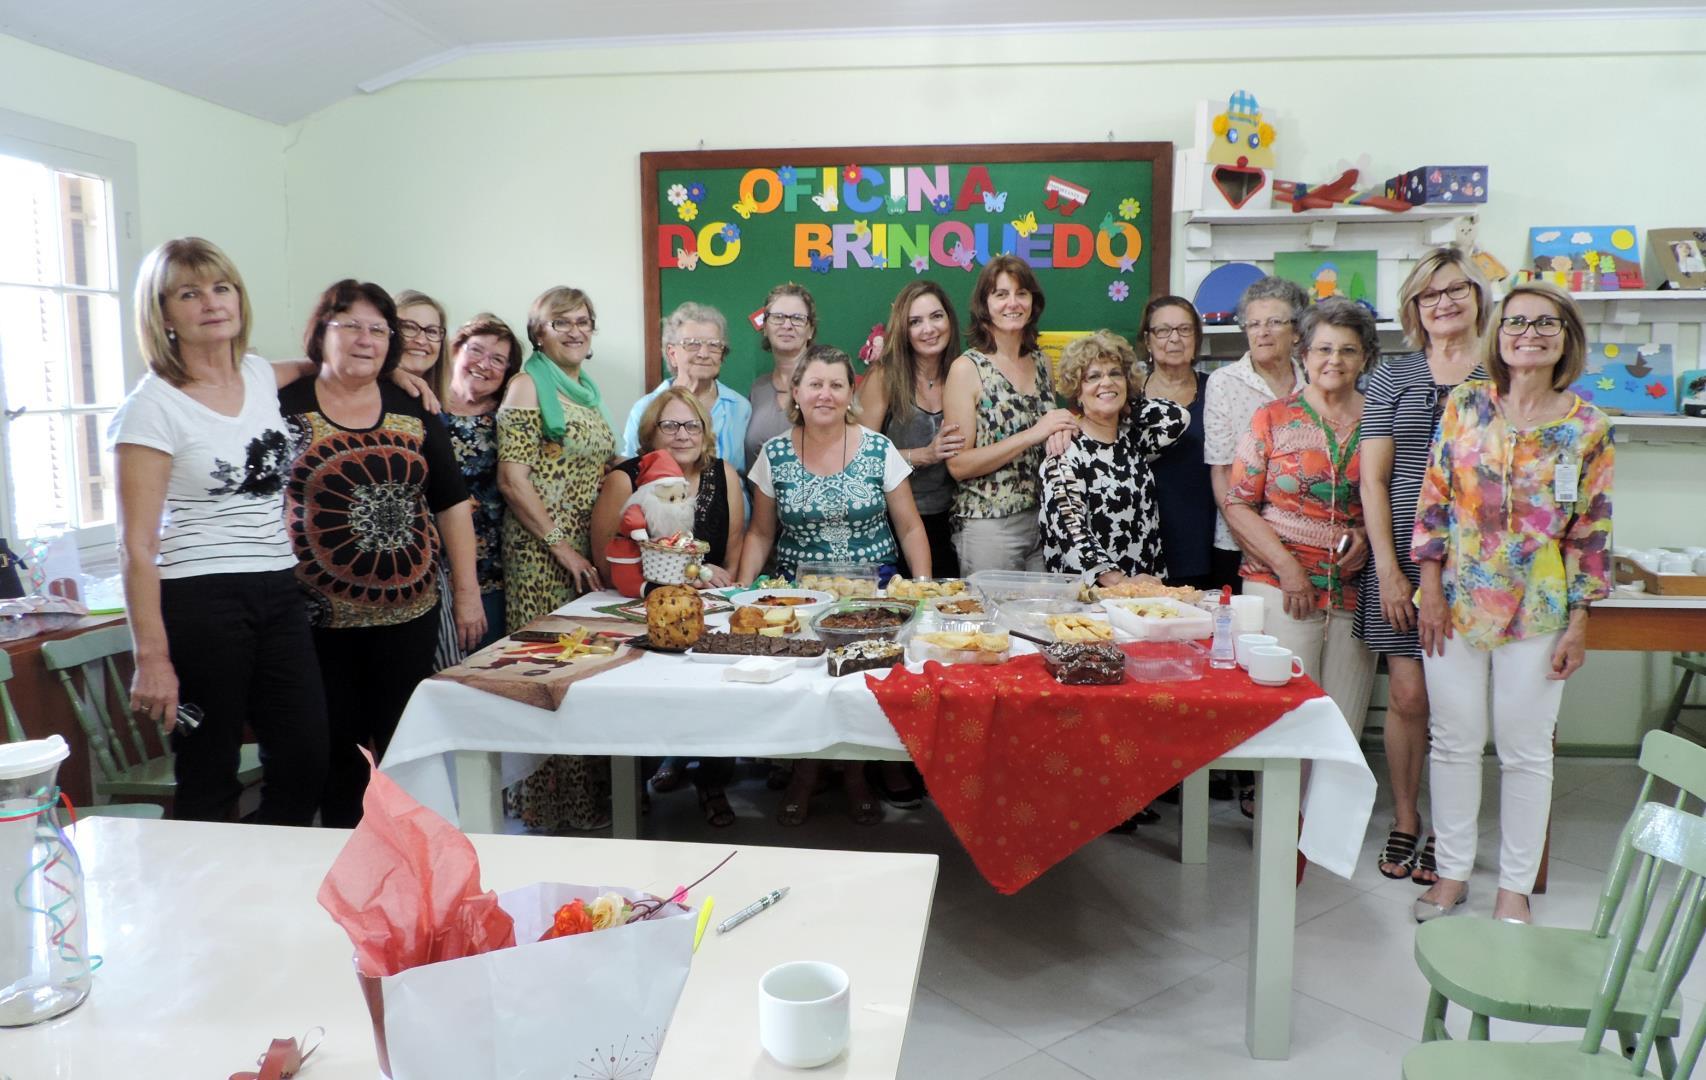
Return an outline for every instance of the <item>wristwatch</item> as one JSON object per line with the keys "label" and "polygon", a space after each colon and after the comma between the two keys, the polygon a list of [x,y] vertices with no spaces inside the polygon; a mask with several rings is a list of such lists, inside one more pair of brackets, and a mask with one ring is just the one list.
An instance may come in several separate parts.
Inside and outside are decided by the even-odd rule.
{"label": "wristwatch", "polygon": [[559,543],[567,542],[569,537],[565,530],[560,527],[553,527],[550,531],[545,534],[541,539],[544,545],[549,548],[554,546]]}

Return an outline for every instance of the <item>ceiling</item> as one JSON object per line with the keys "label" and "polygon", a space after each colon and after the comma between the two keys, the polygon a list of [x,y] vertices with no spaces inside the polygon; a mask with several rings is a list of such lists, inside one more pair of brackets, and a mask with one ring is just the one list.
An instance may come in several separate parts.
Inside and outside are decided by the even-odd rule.
{"label": "ceiling", "polygon": [[1199,28],[1224,24],[1265,25],[1538,17],[1698,16],[1706,7],[1681,0],[1646,0],[1636,8],[1609,5],[1607,0],[1495,0],[1492,12],[1483,0],[1430,0],[1421,11],[1409,0],[1348,7],[1342,0],[1195,0],[1189,5],[1151,0],[979,0],[866,0],[856,5],[835,0],[481,0],[6,0],[0,0],[0,33],[134,75],[266,120],[291,123],[363,90],[372,91],[466,55],[493,51],[623,46],[689,39],[732,40],[865,33],[889,34]]}

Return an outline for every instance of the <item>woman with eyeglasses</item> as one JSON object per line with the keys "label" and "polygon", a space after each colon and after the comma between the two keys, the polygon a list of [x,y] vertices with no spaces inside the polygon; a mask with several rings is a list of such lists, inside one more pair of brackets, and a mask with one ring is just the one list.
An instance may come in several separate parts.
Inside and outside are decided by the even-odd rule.
{"label": "woman with eyeglasses", "polygon": [[773,287],[766,297],[760,347],[774,357],[771,370],[756,377],[749,390],[751,413],[744,440],[744,461],[748,465],[756,460],[759,449],[765,441],[789,430],[788,412],[793,372],[815,339],[817,324],[815,304],[809,290],[793,281]]}
{"label": "woman with eyeglasses", "polygon": [[[672,456],[686,480],[694,503],[693,535],[710,546],[701,563],[710,574],[694,584],[719,589],[736,583],[729,567],[739,556],[746,523],[741,482],[731,463],[718,457],[710,434],[711,422],[698,398],[684,388],[671,386],[652,399],[641,417],[639,431],[646,451],[665,451]],[[666,758],[651,777],[651,789],[659,794],[679,789],[691,773],[707,823],[717,828],[734,824],[734,815],[722,790],[732,771],[732,762],[725,759],[702,759],[690,770],[686,759]],[[619,528],[622,514],[639,481],[643,455],[619,462],[606,476],[592,517],[592,551],[602,577],[612,580],[606,549]]]}
{"label": "woman with eyeglasses", "polygon": [[1586,366],[1586,336],[1582,318],[1570,296],[1546,282],[1517,283],[1504,301],[1481,358],[1492,380],[1467,382],[1450,393],[1422,484],[1410,553],[1422,570],[1418,626],[1430,708],[1432,818],[1437,841],[1438,880],[1413,905],[1418,922],[1447,914],[1464,902],[1476,853],[1484,750],[1490,725],[1501,769],[1499,883],[1492,916],[1509,921],[1530,922],[1529,901],[1545,842],[1552,787],[1552,740],[1565,681],[1584,663],[1589,605],[1609,595],[1614,455],[1610,424],[1604,414],[1568,389]]}
{"label": "woman with eyeglasses", "polygon": [[747,463],[745,440],[754,409],[747,399],[720,381],[720,373],[729,350],[727,321],[720,310],[693,302],[684,302],[665,318],[661,335],[670,378],[636,402],[629,414],[622,438],[622,453],[629,458],[640,453],[639,421],[652,400],[670,386],[678,386],[694,394],[711,418],[716,452],[744,475]]}
{"label": "woman with eyeglasses", "polygon": [[[486,631],[475,565],[475,542],[467,491],[443,424],[382,377],[400,363],[402,343],[396,307],[382,287],[347,279],[331,285],[321,296],[307,325],[306,354],[319,372],[280,391],[280,408],[293,433],[295,451],[285,489],[285,521],[298,561],[295,575],[307,602],[325,688],[331,751],[320,821],[328,827],[350,827],[360,821],[369,767],[357,748],[368,748],[380,759],[414,687],[432,673],[440,603],[452,602],[462,648],[472,647]],[[441,597],[436,571],[441,537],[449,558],[452,597]]]}
{"label": "woman with eyeglasses", "polygon": [[447,318],[443,306],[432,297],[413,289],[404,289],[395,296],[404,351],[398,367],[427,381],[439,395],[443,394],[447,378]]}
{"label": "woman with eyeglasses", "polygon": [[1413,599],[1421,572],[1409,555],[1416,506],[1437,421],[1451,390],[1468,379],[1486,379],[1481,363],[1482,340],[1492,311],[1490,291],[1467,255],[1459,249],[1444,246],[1422,257],[1399,291],[1399,319],[1415,352],[1387,359],[1367,378],[1363,425],[1361,491],[1372,556],[1361,577],[1355,621],[1356,635],[1376,654],[1386,656],[1389,680],[1383,740],[1394,799],[1394,820],[1377,864],[1381,875],[1431,886],[1437,878],[1434,837],[1425,834],[1419,808],[1421,774],[1427,753],[1429,707]]}
{"label": "woman with eyeglasses", "polygon": [[1162,449],[1149,466],[1155,482],[1159,532],[1165,564],[1163,575],[1169,583],[1213,590],[1236,583],[1236,577],[1216,578],[1212,558],[1217,513],[1209,467],[1204,460],[1204,411],[1208,376],[1194,368],[1202,340],[1200,317],[1191,301],[1179,296],[1162,296],[1147,305],[1139,330],[1139,343],[1149,369],[1142,386],[1144,397],[1170,401],[1187,409],[1189,424],[1177,441]]}
{"label": "woman with eyeglasses", "polygon": [[1352,541],[1363,529],[1360,495],[1360,427],[1364,400],[1356,381],[1366,365],[1378,356],[1378,336],[1372,314],[1345,298],[1330,298],[1303,310],[1298,329],[1308,380],[1301,389],[1256,410],[1238,448],[1222,513],[1243,550],[1244,593],[1264,599],[1264,630],[1301,659],[1304,669],[1338,705],[1356,738],[1361,736],[1375,671],[1375,658],[1351,632],[1357,585],[1368,545]]}

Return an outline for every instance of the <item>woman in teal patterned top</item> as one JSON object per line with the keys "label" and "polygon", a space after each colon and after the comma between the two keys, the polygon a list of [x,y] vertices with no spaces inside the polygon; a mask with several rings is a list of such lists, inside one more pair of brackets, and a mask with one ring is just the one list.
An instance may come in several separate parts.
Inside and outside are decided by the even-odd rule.
{"label": "woman in teal patterned top", "polygon": [[930,575],[929,543],[906,480],[912,470],[886,437],[859,426],[854,409],[852,363],[843,351],[827,346],[813,346],[792,376],[791,431],[766,441],[748,476],[754,486],[753,519],[744,542],[738,577],[748,584],[759,574],[774,543],[779,573],[792,577],[805,564],[830,561],[892,563],[901,549],[916,575]]}

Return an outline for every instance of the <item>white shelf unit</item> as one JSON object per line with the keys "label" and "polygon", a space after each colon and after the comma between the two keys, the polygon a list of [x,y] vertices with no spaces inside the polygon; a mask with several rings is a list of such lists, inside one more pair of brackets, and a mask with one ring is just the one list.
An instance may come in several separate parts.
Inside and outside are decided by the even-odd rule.
{"label": "white shelf unit", "polygon": [[[1180,294],[1191,298],[1212,269],[1230,262],[1249,262],[1271,272],[1275,253],[1287,251],[1373,250],[1377,257],[1376,306],[1385,349],[1402,349],[1401,327],[1396,319],[1398,289],[1416,261],[1432,249],[1449,243],[1472,248],[1476,233],[1478,207],[1421,207],[1396,213],[1361,206],[1294,213],[1284,209],[1238,214],[1195,213],[1185,216],[1181,231],[1183,278]],[[1242,352],[1241,329],[1235,326],[1206,327],[1210,360],[1232,358]]]}
{"label": "white shelf unit", "polygon": [[[1670,345],[1676,371],[1706,367],[1706,290],[1626,290],[1572,293],[1586,323],[1589,341],[1600,343],[1641,344],[1650,342]],[[1621,440],[1663,442],[1706,440],[1706,419],[1678,416],[1620,416],[1613,419]]]}

